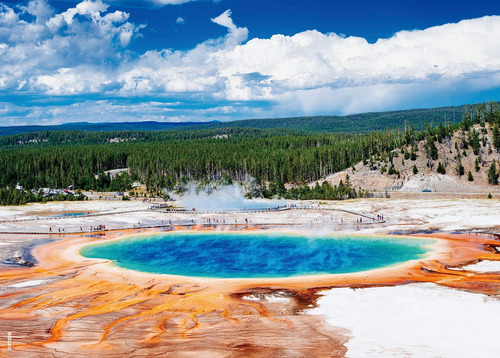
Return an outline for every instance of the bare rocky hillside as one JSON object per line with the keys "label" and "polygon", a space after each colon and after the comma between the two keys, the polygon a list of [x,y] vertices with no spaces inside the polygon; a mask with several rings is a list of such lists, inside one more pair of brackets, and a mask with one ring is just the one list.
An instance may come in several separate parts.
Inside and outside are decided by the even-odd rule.
{"label": "bare rocky hillside", "polygon": [[[466,132],[459,130],[454,132],[452,136],[443,139],[440,143],[436,141],[437,159],[432,159],[429,153],[426,140],[419,141],[415,146],[414,152],[415,156],[413,161],[411,154],[411,146],[393,150],[392,164],[390,158],[379,158],[370,163],[369,161],[357,163],[354,167],[328,176],[326,180],[332,185],[336,185],[348,175],[353,187],[373,192],[395,191],[402,192],[420,192],[429,190],[436,193],[490,193],[500,195],[500,186],[489,184],[487,174],[492,162],[496,161],[497,172],[499,168],[500,154],[493,144],[493,136],[491,127],[487,122],[484,128],[477,124],[471,127],[471,132]],[[479,148],[478,155],[475,155],[472,147],[468,142],[473,129],[479,136]],[[438,173],[438,167],[441,162],[445,170],[445,174]],[[460,161],[463,167],[463,175],[458,174],[458,165]],[[471,179],[468,174],[470,170]]]}

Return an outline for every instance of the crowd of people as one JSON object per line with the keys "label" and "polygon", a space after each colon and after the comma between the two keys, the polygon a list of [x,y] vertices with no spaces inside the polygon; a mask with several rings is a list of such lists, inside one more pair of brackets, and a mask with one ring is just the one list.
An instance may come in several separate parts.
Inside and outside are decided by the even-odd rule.
{"label": "crowd of people", "polygon": [[[145,226],[140,221],[133,225],[133,229],[140,229],[148,227],[173,227],[174,225],[185,226],[193,226],[198,224],[209,225],[247,225],[252,222],[247,217],[243,218],[210,217],[212,218],[203,218],[201,222],[194,219],[194,218],[182,220],[180,219],[159,220],[154,224],[149,223]],[[309,220],[309,224],[317,224],[321,223],[326,224],[340,224],[339,228],[347,225],[351,225],[349,221],[345,222],[343,215],[339,218],[329,214],[328,216],[316,217]],[[371,222],[376,223],[384,222],[384,216],[378,214],[377,216],[372,218],[366,217],[364,221],[362,216],[356,217],[355,228],[358,230],[365,225]],[[87,229],[81,226],[79,232],[84,233],[84,232],[97,233],[106,231],[106,225],[100,224],[96,225],[92,225]],[[52,228],[54,227],[49,227],[49,233],[68,233],[64,227]],[[276,210],[280,208],[279,206],[272,208],[270,206],[269,210]],[[78,232],[77,230],[71,230],[72,233]],[[298,221],[296,224],[300,224]]]}

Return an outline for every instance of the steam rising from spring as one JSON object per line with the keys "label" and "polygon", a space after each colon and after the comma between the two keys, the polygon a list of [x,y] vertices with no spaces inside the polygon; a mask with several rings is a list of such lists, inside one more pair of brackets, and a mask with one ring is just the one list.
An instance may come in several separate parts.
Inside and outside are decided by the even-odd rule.
{"label": "steam rising from spring", "polygon": [[181,206],[187,209],[194,208],[198,210],[209,209],[257,209],[259,208],[266,209],[270,207],[283,206],[287,203],[282,199],[275,199],[271,200],[265,199],[249,199],[244,196],[244,189],[240,184],[225,185],[214,189],[207,187],[201,189],[197,188],[194,184],[190,184],[182,196],[176,198]]}

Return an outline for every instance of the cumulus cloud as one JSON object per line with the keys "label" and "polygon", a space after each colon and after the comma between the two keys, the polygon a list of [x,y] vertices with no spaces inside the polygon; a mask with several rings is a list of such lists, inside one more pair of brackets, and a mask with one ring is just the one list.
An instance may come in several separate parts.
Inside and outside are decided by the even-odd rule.
{"label": "cumulus cloud", "polygon": [[94,22],[100,18],[100,13],[106,11],[109,6],[98,0],[94,2],[86,0],[76,5],[76,8],[71,8],[64,12],[55,16],[49,20],[47,24],[50,27],[48,28],[57,29],[65,25],[73,25],[73,18],[77,15],[90,16]]}
{"label": "cumulus cloud", "polygon": [[[421,30],[397,32],[392,38],[378,40],[374,45],[359,37],[344,37],[333,34],[323,34],[317,31],[307,31],[291,36],[276,35],[268,39],[253,39],[244,44],[213,53],[211,58],[217,65],[220,77],[225,79],[224,96],[233,100],[264,99],[286,100],[293,99],[290,103],[296,103],[298,98],[314,97],[318,92],[330,94],[330,107],[323,110],[344,112],[355,111],[366,108],[354,104],[368,101],[379,102],[390,101],[395,89],[404,84],[427,84],[432,87],[437,82],[446,83],[470,81],[478,77],[488,77],[500,71],[500,16],[490,16]],[[258,83],[245,81],[243,75],[249,73],[259,73],[264,79]],[[336,102],[333,96],[340,93],[352,100],[343,101],[344,105]],[[310,108],[303,107],[302,112],[310,113]],[[499,86],[491,81],[489,86]]]}
{"label": "cumulus cloud", "polygon": [[71,95],[83,93],[93,93],[100,92],[103,88],[105,86],[110,83],[106,75],[101,72],[97,72],[90,66],[79,66],[74,68],[62,68],[57,71],[57,73],[50,75],[41,75],[36,78],[34,85],[43,91],[50,95]]}
{"label": "cumulus cloud", "polygon": [[[23,7],[16,9],[0,4],[0,90],[21,90],[54,94],[74,94],[90,91],[99,91],[103,84],[112,81],[113,72],[120,63],[127,59],[124,51],[143,26],[128,22],[129,14],[121,11],[107,12],[108,6],[99,0],[95,1],[86,0],[57,15],[45,0],[33,0]],[[34,20],[20,19],[24,13],[34,16]]]}
{"label": "cumulus cloud", "polygon": [[35,16],[37,22],[44,22],[48,20],[53,14],[53,10],[45,1],[41,0],[36,0],[34,1],[30,1],[27,6],[20,7],[23,11],[34,16]]}
{"label": "cumulus cloud", "polygon": [[328,86],[333,88],[372,85],[379,83],[410,82],[465,76],[486,71],[500,71],[500,42],[496,40],[500,34],[500,17],[486,17],[481,19],[469,20],[419,31],[402,31],[387,39],[381,39],[372,45],[360,37],[341,37],[335,34],[323,34],[316,31],[307,31],[291,36],[276,35],[268,39],[254,39],[242,46],[214,54],[214,59],[221,69],[221,75],[227,77],[248,72],[260,73],[270,77],[270,84],[277,91],[299,90]]}
{"label": "cumulus cloud", "polygon": [[[442,104],[448,104],[450,98],[458,98],[458,92],[471,93],[500,88],[500,16],[490,16],[413,31],[401,31],[389,38],[370,43],[363,38],[311,31],[305,31],[292,36],[276,35],[266,39],[255,38],[248,40],[248,28],[236,26],[229,10],[212,19],[213,23],[227,29],[227,34],[220,38],[208,40],[187,51],[178,51],[170,49],[148,51],[142,54],[135,54],[127,49],[135,37],[140,36],[141,25],[133,24],[128,13],[121,11],[108,12],[109,6],[100,0],[86,0],[57,15],[44,0],[32,0],[26,6],[13,8],[0,4],[0,92],[61,96],[79,96],[87,94],[97,94],[104,97],[145,97],[153,99],[171,98],[188,103],[210,103],[201,110],[194,110],[189,106],[169,112],[167,118],[224,119],[236,116],[247,117],[357,112],[418,106],[419,101],[428,105],[435,98],[442,98]],[[151,118],[160,118],[154,107],[147,105],[151,110]],[[31,21],[22,15],[26,13],[32,15]]]}
{"label": "cumulus cloud", "polygon": [[248,28],[240,28],[235,25],[231,17],[231,10],[229,9],[223,13],[216,17],[211,19],[212,22],[224,27],[226,27],[229,31],[229,36],[227,36],[227,40],[229,44],[238,44],[244,42],[248,37]]}
{"label": "cumulus cloud", "polygon": [[179,24],[185,24],[185,19],[183,17],[180,16],[176,19],[176,23]]}
{"label": "cumulus cloud", "polygon": [[230,17],[230,11],[227,11],[211,21],[228,28],[228,34],[221,39],[209,40],[188,51],[175,51],[171,50],[155,51],[148,51],[134,62],[121,67],[117,80],[124,85],[120,91],[120,95],[134,94],[139,95],[145,95],[153,93],[201,93],[215,95],[223,90],[224,83],[227,79],[220,76],[218,65],[211,56],[220,51],[227,51],[237,46],[246,39],[249,31],[245,28],[240,28],[235,25]]}

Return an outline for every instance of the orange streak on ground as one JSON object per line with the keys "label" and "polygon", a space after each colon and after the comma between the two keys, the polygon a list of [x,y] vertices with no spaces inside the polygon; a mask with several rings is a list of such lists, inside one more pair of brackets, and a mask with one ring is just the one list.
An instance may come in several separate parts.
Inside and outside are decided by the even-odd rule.
{"label": "orange streak on ground", "polygon": [[[196,342],[219,338],[218,344],[224,345],[232,340],[243,339],[253,342],[252,334],[259,336],[256,329],[244,330],[247,325],[266,328],[278,335],[293,331],[298,337],[307,336],[304,342],[320,338],[311,336],[312,325],[300,326],[307,317],[297,317],[293,314],[282,316],[281,309],[291,313],[314,304],[318,290],[334,287],[367,287],[377,285],[396,285],[414,282],[431,282],[450,287],[488,294],[498,293],[500,286],[500,275],[473,272],[454,268],[481,260],[498,260],[499,256],[495,249],[500,243],[491,236],[433,234],[424,236],[440,240],[440,249],[433,257],[409,262],[395,267],[350,274],[303,277],[283,279],[202,279],[140,273],[109,266],[106,260],[87,259],[75,254],[76,249],[89,243],[98,242],[103,239],[71,236],[37,248],[34,252],[40,263],[36,268],[9,268],[0,270],[0,285],[7,285],[33,279],[57,279],[53,282],[37,287],[19,288],[0,296],[10,304],[0,306],[0,324],[15,332],[16,324],[28,320],[35,322],[33,329],[41,330],[36,337],[25,336],[21,342],[13,342],[12,347],[17,350],[32,351],[34,346],[46,353],[58,351],[70,354],[84,349],[90,356],[101,353],[120,355],[134,353],[122,342],[129,341],[149,353],[164,353],[167,346],[177,347],[176,342],[187,342],[199,352],[206,348]],[[244,298],[249,295],[267,295],[277,291],[288,293],[291,301],[278,310],[266,301],[253,301]],[[300,338],[282,343],[272,341],[277,345],[297,345],[296,351],[311,355]],[[339,353],[345,352],[340,334],[335,337],[326,338]],[[75,343],[75,332],[86,331],[89,336],[85,345]],[[226,327],[242,330],[241,337],[231,337]],[[261,347],[252,342],[244,352],[260,352]],[[123,237],[124,233],[111,233],[105,239]],[[199,225],[194,230],[214,230],[214,227]],[[244,228],[251,232],[264,226]],[[277,347],[277,353],[288,347]],[[89,329],[90,319],[96,323]],[[176,227],[179,231],[185,227]]]}
{"label": "orange streak on ground", "polygon": [[173,225],[174,229],[177,231],[184,231],[188,230],[185,226],[177,225]]}

